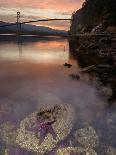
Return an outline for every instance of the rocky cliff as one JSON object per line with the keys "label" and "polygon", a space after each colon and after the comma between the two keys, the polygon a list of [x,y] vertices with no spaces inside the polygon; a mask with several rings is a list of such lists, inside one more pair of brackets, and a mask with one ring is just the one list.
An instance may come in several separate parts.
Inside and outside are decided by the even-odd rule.
{"label": "rocky cliff", "polygon": [[114,0],[86,0],[83,4],[81,9],[72,14],[72,23],[70,29],[70,33],[73,34],[78,33],[93,32],[97,31],[99,29],[100,33],[102,31],[106,31],[108,29],[109,25],[111,30],[113,26],[113,30],[116,31],[116,8],[116,1]]}

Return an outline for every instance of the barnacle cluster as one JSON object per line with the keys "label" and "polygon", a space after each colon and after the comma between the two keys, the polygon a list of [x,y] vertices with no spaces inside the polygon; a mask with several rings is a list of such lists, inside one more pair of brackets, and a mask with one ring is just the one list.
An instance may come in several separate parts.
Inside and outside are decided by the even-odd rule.
{"label": "barnacle cluster", "polygon": [[17,130],[15,130],[15,126],[9,122],[5,122],[7,123],[1,125],[0,128],[0,136],[3,141],[8,145],[10,144],[11,145],[15,145],[16,138],[17,134]]}
{"label": "barnacle cluster", "polygon": [[92,127],[91,126],[81,129],[77,130],[75,134],[75,138],[77,139],[78,143],[80,143],[83,147],[88,148],[96,148],[97,147],[99,143],[99,139],[97,134],[96,133],[95,129]]}
{"label": "barnacle cluster", "polygon": [[96,151],[93,149],[96,148],[98,146],[99,142],[99,141],[98,137],[94,128],[90,126],[80,129],[78,129],[75,134],[75,138],[77,145],[79,142],[79,146],[75,147],[71,147],[59,148],[57,151],[57,155],[73,155],[71,154],[76,155],[97,155]]}
{"label": "barnacle cluster", "polygon": [[80,147],[68,147],[64,148],[59,148],[57,151],[57,155],[73,155],[71,154],[76,155],[97,155],[97,153],[92,149],[87,149]]}
{"label": "barnacle cluster", "polygon": [[[35,112],[28,116],[23,120],[21,121],[19,131],[18,129],[18,134],[16,138],[16,143],[22,148],[26,149],[26,150],[34,152],[38,154],[43,154],[48,152],[52,150],[57,144],[58,143],[66,137],[70,132],[72,128],[74,117],[74,109],[68,105],[66,104],[59,104],[61,105],[56,105],[53,107],[47,108],[47,110],[44,107],[44,110],[40,109],[40,111]],[[37,137],[35,133],[29,130],[36,121],[36,116],[39,115],[40,112],[46,112],[50,111],[51,111],[52,117],[55,117],[56,121],[55,122],[52,126],[57,135],[56,139],[53,139],[52,135],[48,133],[48,134],[45,138],[42,144],[40,146],[39,143],[39,134]],[[40,116],[38,117],[41,117],[41,113]]]}

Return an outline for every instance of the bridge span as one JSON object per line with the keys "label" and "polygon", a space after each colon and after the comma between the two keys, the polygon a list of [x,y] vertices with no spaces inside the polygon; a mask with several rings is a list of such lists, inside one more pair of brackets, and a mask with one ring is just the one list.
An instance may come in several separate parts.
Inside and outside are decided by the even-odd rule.
{"label": "bridge span", "polygon": [[[47,19],[43,19],[33,20],[21,22],[20,18],[21,16],[20,17],[20,12],[17,12],[17,21],[15,23],[11,23],[2,25],[0,25],[0,27],[7,27],[16,25],[19,26],[19,25],[32,23],[41,22],[54,21],[70,21],[73,20],[69,18],[65,19],[67,18],[62,19],[64,18],[57,18]],[[3,22],[3,21],[2,20],[2,22]]]}

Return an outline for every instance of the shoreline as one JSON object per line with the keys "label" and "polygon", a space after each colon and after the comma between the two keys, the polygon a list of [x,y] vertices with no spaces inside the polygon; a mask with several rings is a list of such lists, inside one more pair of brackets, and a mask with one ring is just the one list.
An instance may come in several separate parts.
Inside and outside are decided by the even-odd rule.
{"label": "shoreline", "polygon": [[82,68],[82,72],[91,76],[97,77],[97,81],[95,82],[99,84],[100,89],[105,89],[105,94],[111,94],[107,97],[107,101],[112,104],[113,103],[116,101],[116,58],[116,34],[111,34],[107,33],[109,34],[102,34],[104,35],[98,34],[93,34],[79,35],[72,38],[69,42],[70,42],[70,46],[71,52],[73,55],[79,62]]}

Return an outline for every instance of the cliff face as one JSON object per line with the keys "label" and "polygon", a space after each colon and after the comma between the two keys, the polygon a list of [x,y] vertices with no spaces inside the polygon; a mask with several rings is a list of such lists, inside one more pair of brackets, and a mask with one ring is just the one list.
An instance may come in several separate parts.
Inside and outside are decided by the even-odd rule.
{"label": "cliff face", "polygon": [[115,25],[116,27],[116,1],[114,0],[86,0],[83,4],[82,8],[74,13],[72,16],[72,23],[70,29],[70,33],[73,34],[81,32],[82,33],[86,32],[90,32],[96,27],[100,28],[100,31],[105,31],[109,25],[110,26]]}

